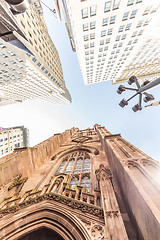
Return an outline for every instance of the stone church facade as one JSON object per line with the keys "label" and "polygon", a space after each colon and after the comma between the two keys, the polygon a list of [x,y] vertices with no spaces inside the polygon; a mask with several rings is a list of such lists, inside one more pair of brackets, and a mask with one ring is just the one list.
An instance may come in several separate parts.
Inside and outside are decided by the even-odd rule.
{"label": "stone church facade", "polygon": [[112,134],[102,126],[97,124],[92,128],[81,130],[74,128],[67,130],[61,134],[57,134],[32,148],[25,148],[17,149],[12,153],[0,159],[0,239],[7,240],[48,240],[52,239],[57,240],[140,240],[156,240],[160,239],[160,164],[122,138],[120,134]]}

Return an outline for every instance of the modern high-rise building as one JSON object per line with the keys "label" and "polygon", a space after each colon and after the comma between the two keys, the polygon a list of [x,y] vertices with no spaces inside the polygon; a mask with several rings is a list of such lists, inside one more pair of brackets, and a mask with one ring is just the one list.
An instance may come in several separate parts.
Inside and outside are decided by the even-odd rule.
{"label": "modern high-rise building", "polygon": [[27,128],[24,128],[24,126],[16,126],[18,127],[6,128],[0,128],[0,157],[1,157],[13,152],[15,148],[19,148],[28,147],[29,145],[29,132]]}
{"label": "modern high-rise building", "polygon": [[43,16],[43,10],[39,0],[34,0],[27,10],[21,14],[13,13],[10,9],[9,5],[3,0],[0,3],[0,29],[1,33],[0,44],[0,60],[1,64],[0,69],[0,105],[2,105],[19,102],[30,99],[37,99],[39,98],[50,102],[59,104],[64,103],[71,103],[71,98],[64,81],[62,68],[58,53],[49,35]]}
{"label": "modern high-rise building", "polygon": [[158,240],[160,235],[160,164],[124,139],[118,134],[112,134],[102,126],[97,124],[92,128],[81,130],[74,128],[68,130],[61,134],[57,134],[45,141],[31,148],[24,149],[20,149],[6,156],[0,164],[0,239],[11,240],[26,240],[30,239],[41,240],[124,240]]}
{"label": "modern high-rise building", "polygon": [[114,83],[117,83],[128,80],[128,78],[134,75],[142,81],[148,79],[152,80],[160,76],[160,46],[160,38],[152,33],[158,30],[160,18],[159,1],[137,0],[100,0],[62,0],[66,25],[73,51],[76,51],[84,81],[85,84],[90,84],[110,80]]}

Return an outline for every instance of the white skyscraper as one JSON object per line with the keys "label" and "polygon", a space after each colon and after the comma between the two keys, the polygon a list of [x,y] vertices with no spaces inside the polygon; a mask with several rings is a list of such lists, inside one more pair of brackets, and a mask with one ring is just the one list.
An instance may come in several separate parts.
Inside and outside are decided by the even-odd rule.
{"label": "white skyscraper", "polygon": [[160,21],[158,13],[160,3],[159,1],[137,0],[68,0],[62,0],[66,24],[66,25],[73,50],[77,52],[79,62],[85,84],[90,84],[108,80],[112,80],[113,83],[117,83],[123,81],[127,81],[130,76],[135,75],[143,81],[145,79],[153,79],[160,76],[160,72],[159,68],[160,64],[160,40],[157,36],[152,37],[151,30],[151,25],[153,28],[156,17]]}
{"label": "white skyscraper", "polygon": [[0,24],[1,35],[0,42],[0,105],[2,105],[19,102],[30,99],[30,100],[39,98],[50,102],[59,104],[64,103],[70,103],[71,99],[70,95],[64,83],[62,68],[58,53],[50,37],[44,20],[42,7],[39,0],[34,0],[26,12],[14,15],[10,10],[8,4],[1,0],[0,5]]}
{"label": "white skyscraper", "polygon": [[13,152],[15,148],[19,148],[28,147],[29,143],[29,133],[27,128],[24,128],[24,126],[16,126],[18,127],[6,128],[1,128],[0,126],[0,157],[7,155],[9,153]]}

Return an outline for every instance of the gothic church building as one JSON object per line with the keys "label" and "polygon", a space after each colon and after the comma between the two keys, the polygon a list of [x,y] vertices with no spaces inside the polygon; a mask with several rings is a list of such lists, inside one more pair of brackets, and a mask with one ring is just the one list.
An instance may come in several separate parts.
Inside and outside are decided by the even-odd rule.
{"label": "gothic church building", "polygon": [[67,130],[61,134],[57,134],[32,148],[23,148],[17,149],[12,153],[0,159],[0,240],[66,240],[156,240],[160,239],[160,164],[122,138],[120,134],[112,134],[103,127],[97,124],[92,128],[81,130],[74,128]]}

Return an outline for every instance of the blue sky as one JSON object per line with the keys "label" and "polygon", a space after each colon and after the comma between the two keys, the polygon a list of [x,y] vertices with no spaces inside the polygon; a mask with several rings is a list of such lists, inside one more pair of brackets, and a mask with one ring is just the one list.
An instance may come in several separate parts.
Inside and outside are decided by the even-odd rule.
{"label": "blue sky", "polygon": [[[50,35],[59,53],[62,65],[65,81],[68,89],[72,97],[72,103],[67,105],[54,105],[50,103],[39,100],[33,101],[27,101],[20,104],[16,104],[0,107],[0,126],[4,127],[8,127],[20,125],[25,125],[30,131],[30,145],[32,146],[46,139],[56,133],[62,132],[74,126],[83,129],[91,127],[96,123],[103,125],[114,134],[119,133],[127,140],[155,159],[160,161],[159,147],[160,143],[160,107],[143,108],[141,112],[134,113],[131,107],[137,103],[138,99],[133,99],[126,108],[123,109],[118,105],[121,99],[130,96],[130,92],[126,92],[121,95],[117,94],[116,91],[119,85],[112,85],[111,81],[85,86],[83,80],[79,66],[76,53],[72,52],[67,32],[65,28],[64,21],[59,22],[48,9],[44,7],[44,14]],[[149,91],[155,96],[155,101],[160,100],[160,86]],[[53,8],[50,0],[45,0],[45,3]]]}

